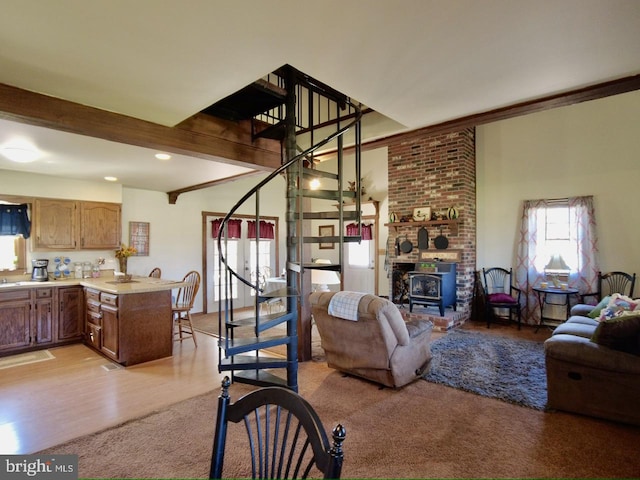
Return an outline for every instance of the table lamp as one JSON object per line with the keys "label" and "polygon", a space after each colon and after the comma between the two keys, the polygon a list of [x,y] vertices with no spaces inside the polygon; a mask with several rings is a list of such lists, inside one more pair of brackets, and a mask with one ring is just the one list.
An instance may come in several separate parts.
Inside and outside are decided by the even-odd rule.
{"label": "table lamp", "polygon": [[[311,278],[312,284],[316,285],[315,291],[330,291],[328,285],[333,285],[341,283],[339,275],[335,271],[323,270],[319,270],[313,269]],[[331,264],[331,261],[327,259],[316,259],[313,263],[320,264]]]}
{"label": "table lamp", "polygon": [[560,274],[568,274],[571,268],[566,264],[564,260],[560,254],[553,254],[550,259],[549,263],[545,267],[545,275],[550,278],[553,283],[555,288],[560,288],[560,283],[558,279]]}

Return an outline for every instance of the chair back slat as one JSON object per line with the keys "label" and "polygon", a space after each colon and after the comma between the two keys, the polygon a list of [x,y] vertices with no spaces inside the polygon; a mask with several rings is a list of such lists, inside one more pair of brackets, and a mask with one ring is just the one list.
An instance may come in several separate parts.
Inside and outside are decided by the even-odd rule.
{"label": "chair back slat", "polygon": [[[599,274],[599,289],[600,299],[605,296],[615,293],[619,293],[632,298],[635,284],[636,273],[630,274],[618,271],[613,271],[603,274]],[[602,285],[607,285],[605,290]]]}
{"label": "chair back slat", "polygon": [[179,288],[176,298],[176,305],[191,309],[198,291],[200,282],[200,274],[196,271],[189,271],[184,277],[182,281],[184,283],[188,283],[188,285]]}

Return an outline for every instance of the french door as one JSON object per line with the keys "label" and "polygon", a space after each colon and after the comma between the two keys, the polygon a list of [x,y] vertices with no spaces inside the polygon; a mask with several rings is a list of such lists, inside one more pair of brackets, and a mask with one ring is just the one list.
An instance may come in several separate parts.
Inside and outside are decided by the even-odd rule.
{"label": "french door", "polygon": [[[276,248],[276,243],[274,239],[261,239],[258,244],[255,239],[247,239],[247,228],[242,228],[242,238],[227,240],[225,258],[231,268],[241,276],[254,283],[255,273],[259,264],[262,275],[266,272],[275,272]],[[217,311],[220,294],[219,283],[219,254],[216,239],[208,235],[206,248],[207,256],[207,311],[211,313]],[[232,276],[231,289],[234,309],[253,306],[255,301],[255,291],[236,278]],[[224,284],[222,290],[222,295],[225,295]],[[211,217],[206,220],[212,220],[217,217]],[[221,247],[225,248],[225,242]]]}

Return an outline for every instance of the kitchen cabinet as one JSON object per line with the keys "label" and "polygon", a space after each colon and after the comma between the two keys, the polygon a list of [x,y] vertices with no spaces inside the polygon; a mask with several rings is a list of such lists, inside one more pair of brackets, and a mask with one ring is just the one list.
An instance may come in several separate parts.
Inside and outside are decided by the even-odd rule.
{"label": "kitchen cabinet", "polygon": [[75,201],[38,198],[34,200],[34,220],[33,251],[50,251],[85,249],[98,249],[105,250],[119,247],[121,240],[121,205],[112,203]]}
{"label": "kitchen cabinet", "polygon": [[53,307],[54,295],[52,288],[38,288],[36,289],[25,289],[11,290],[0,292],[0,342],[0,354],[17,353],[23,350],[31,350],[41,346],[53,345],[55,340],[54,331],[55,311]]}
{"label": "kitchen cabinet", "polygon": [[105,249],[119,248],[121,241],[121,206],[117,204],[97,202],[80,202],[80,247],[83,249]]}
{"label": "kitchen cabinet", "polygon": [[35,228],[35,235],[32,234],[33,250],[71,250],[76,248],[77,242],[77,201],[45,199],[34,199],[34,219],[33,224]]}
{"label": "kitchen cabinet", "polygon": [[102,332],[102,344],[101,349],[103,353],[117,361],[119,358],[119,321],[117,304],[119,296],[102,292],[100,295],[101,304]]}
{"label": "kitchen cabinet", "polygon": [[0,353],[19,351],[31,345],[31,292],[28,290],[15,290],[11,291],[0,292]]}
{"label": "kitchen cabinet", "polygon": [[72,286],[68,287],[62,287],[58,289],[58,319],[57,326],[58,326],[56,339],[57,343],[64,343],[82,339],[83,335],[83,327],[84,323],[83,318],[84,309],[83,298],[83,288],[79,286]]}
{"label": "kitchen cabinet", "polygon": [[32,342],[36,345],[41,345],[52,344],[54,341],[54,316],[55,310],[53,307],[53,294],[54,290],[51,288],[39,288],[34,291],[35,297],[34,302],[33,335]]}
{"label": "kitchen cabinet", "polygon": [[86,327],[85,343],[116,362],[126,366],[166,357],[172,355],[173,343],[171,307],[171,290],[122,294],[114,294],[91,288],[85,288]]}

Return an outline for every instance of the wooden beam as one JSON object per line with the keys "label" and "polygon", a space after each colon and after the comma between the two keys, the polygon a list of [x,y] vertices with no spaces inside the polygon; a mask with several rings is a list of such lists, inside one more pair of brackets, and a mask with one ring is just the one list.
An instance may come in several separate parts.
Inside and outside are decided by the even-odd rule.
{"label": "wooden beam", "polygon": [[173,127],[169,127],[123,115],[28,91],[0,83],[0,118],[8,120],[112,141],[215,161],[265,171],[271,171],[280,166],[280,143],[274,140],[264,139],[251,143],[250,122],[231,122],[204,115],[196,115]]}
{"label": "wooden beam", "polygon": [[175,204],[180,194],[198,190],[207,188],[219,185],[238,180],[245,177],[249,177],[260,174],[265,172],[255,170],[247,172],[217,180],[206,182],[200,184],[194,185],[177,190],[167,192],[170,205],[171,204]]}

